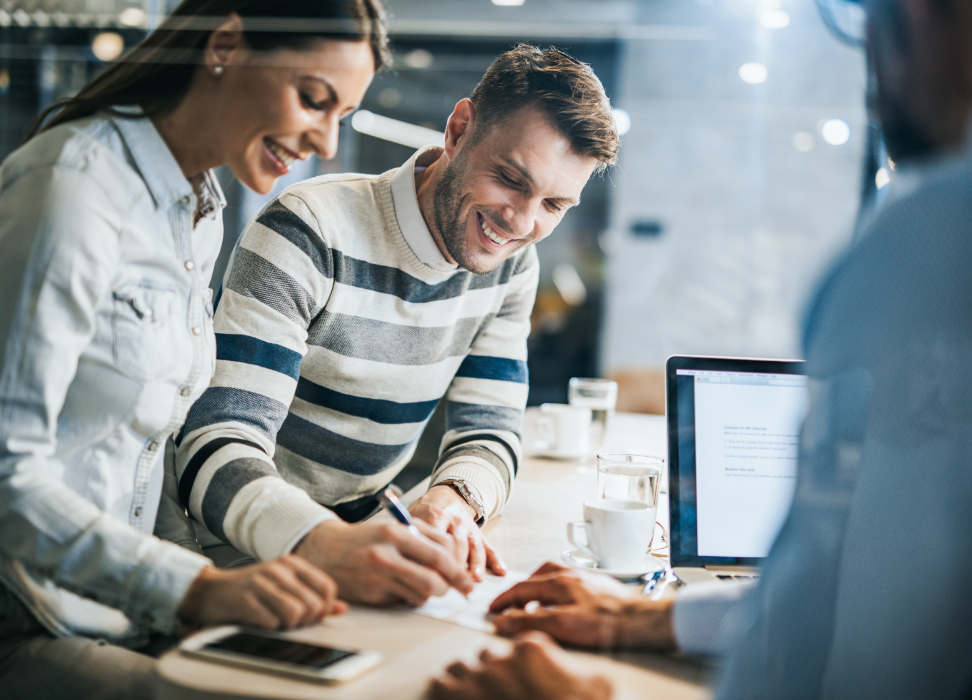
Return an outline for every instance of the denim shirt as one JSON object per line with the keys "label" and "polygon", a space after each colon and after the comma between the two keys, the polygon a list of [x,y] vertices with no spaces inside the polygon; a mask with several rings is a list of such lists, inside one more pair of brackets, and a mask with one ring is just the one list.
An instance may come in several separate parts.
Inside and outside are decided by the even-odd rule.
{"label": "denim shirt", "polygon": [[208,559],[152,535],[162,487],[164,443],[184,422],[188,409],[209,383],[216,360],[209,281],[221,243],[223,195],[212,173],[203,173],[193,187],[149,119],[97,115],[45,131],[9,156],[0,168],[0,416],[0,578],[54,635],[84,634],[135,645],[147,628],[170,631],[185,591]]}

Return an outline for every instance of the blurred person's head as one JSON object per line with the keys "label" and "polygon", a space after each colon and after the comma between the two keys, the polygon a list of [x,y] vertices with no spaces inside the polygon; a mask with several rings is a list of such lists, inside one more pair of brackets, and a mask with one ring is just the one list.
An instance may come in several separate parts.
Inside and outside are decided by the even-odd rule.
{"label": "blurred person's head", "polygon": [[871,107],[879,118],[889,154],[896,161],[924,157],[960,148],[967,140],[967,130],[972,112],[972,0],[864,0],[867,17],[867,39],[868,55],[876,80],[870,95]]}
{"label": "blurred person's head", "polygon": [[137,106],[157,124],[190,99],[198,103],[196,112],[205,114],[211,128],[206,140],[207,157],[180,157],[179,144],[167,143],[178,160],[227,163],[239,181],[262,194],[269,191],[277,177],[287,173],[294,162],[314,154],[326,159],[336,154],[339,119],[356,108],[376,71],[390,62],[384,12],[380,0],[184,0],[154,32],[113,64],[74,97],[53,105],[36,121],[32,136],[49,113],[57,111],[43,129],[103,111],[131,117],[131,113],[117,108]]}
{"label": "blurred person's head", "polygon": [[523,44],[497,57],[469,98],[459,101],[447,125],[444,154],[434,166],[438,169],[433,201],[432,232],[448,257],[465,269],[482,274],[492,270],[513,253],[548,236],[569,208],[579,203],[581,191],[592,174],[616,163],[620,140],[604,88],[589,66],[554,48],[544,50]]}

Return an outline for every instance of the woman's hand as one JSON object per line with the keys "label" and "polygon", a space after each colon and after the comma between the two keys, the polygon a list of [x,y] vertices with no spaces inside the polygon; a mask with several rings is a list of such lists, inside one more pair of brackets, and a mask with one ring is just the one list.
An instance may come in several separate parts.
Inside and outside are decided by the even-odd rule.
{"label": "woman's hand", "polygon": [[612,696],[612,688],[606,677],[574,672],[578,661],[569,657],[545,634],[531,631],[519,639],[508,656],[498,656],[487,650],[481,653],[476,668],[459,661],[450,665],[443,676],[431,682],[428,693],[431,700],[493,700],[500,697],[506,700],[609,700]]}
{"label": "woman's hand", "polygon": [[287,629],[319,622],[329,615],[340,615],[348,610],[347,604],[337,598],[337,585],[331,577],[299,556],[287,555],[277,559],[236,569],[225,570],[209,566],[200,572],[190,586],[179,608],[179,617],[188,623],[202,626],[222,624],[239,624],[269,629]]}

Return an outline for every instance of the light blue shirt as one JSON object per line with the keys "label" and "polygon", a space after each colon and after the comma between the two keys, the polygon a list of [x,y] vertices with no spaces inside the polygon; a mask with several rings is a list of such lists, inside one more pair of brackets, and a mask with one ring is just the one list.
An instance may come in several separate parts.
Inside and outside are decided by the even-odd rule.
{"label": "light blue shirt", "polygon": [[0,409],[0,578],[55,635],[86,634],[134,644],[146,627],[169,631],[184,593],[207,559],[152,536],[162,485],[162,458],[167,437],[182,426],[189,408],[211,380],[215,352],[209,279],[221,244],[223,195],[211,172],[189,182],[149,119],[98,116],[58,126],[36,137],[8,157],[0,169]]}
{"label": "light blue shirt", "polygon": [[729,658],[718,696],[722,698],[921,698],[967,697],[972,691],[972,597],[968,596],[972,579],[972,190],[971,150],[921,166],[864,224],[854,244],[826,278],[809,311],[805,339],[812,404],[801,437],[799,477],[791,511],[771,551],[758,586],[733,601],[730,590],[685,590],[672,613],[679,642],[697,651],[725,651]]}

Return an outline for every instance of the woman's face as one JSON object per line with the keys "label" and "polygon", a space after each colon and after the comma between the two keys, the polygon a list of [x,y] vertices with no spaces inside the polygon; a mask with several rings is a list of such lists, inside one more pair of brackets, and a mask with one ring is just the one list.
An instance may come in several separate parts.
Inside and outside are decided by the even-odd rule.
{"label": "woman's face", "polygon": [[374,75],[374,59],[369,43],[322,39],[308,48],[257,52],[246,49],[235,53],[217,80],[216,108],[220,113],[219,149],[234,174],[244,185],[262,194],[270,192],[277,178],[287,173],[294,162],[315,154],[324,159],[332,159],[337,151],[339,120],[357,108]]}

